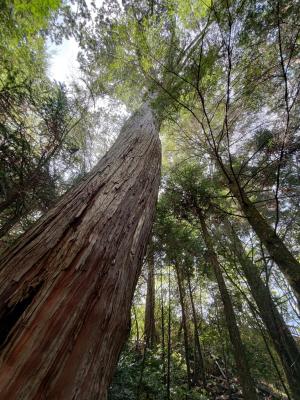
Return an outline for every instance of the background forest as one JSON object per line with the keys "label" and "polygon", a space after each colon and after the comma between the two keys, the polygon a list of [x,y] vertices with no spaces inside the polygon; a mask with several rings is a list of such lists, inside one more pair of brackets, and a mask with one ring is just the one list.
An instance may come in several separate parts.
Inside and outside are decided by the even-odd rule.
{"label": "background forest", "polygon": [[[157,118],[162,146],[161,180],[153,227],[131,307],[131,328],[108,392],[109,400],[180,399],[300,399],[300,207],[300,2],[296,0],[141,0],[68,1],[54,0],[2,0],[0,16],[0,252],[4,253],[71,188],[84,180],[118,135],[126,118],[144,103],[150,104]],[[49,77],[50,49],[70,39],[78,41],[80,72],[69,82],[57,82]],[[0,329],[0,339],[6,335],[6,326]]]}

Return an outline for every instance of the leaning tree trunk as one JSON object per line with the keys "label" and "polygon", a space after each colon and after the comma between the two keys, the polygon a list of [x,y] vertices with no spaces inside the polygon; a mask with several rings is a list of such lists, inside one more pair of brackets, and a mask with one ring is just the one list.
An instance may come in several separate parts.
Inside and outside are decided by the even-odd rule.
{"label": "leaning tree trunk", "polygon": [[0,312],[2,351],[0,366],[0,397],[7,400],[74,399],[104,399],[120,351],[129,331],[131,301],[151,228],[159,184],[161,153],[157,118],[149,105],[145,104],[125,123],[116,142],[99,163],[79,185],[67,193],[56,206],[27,233],[18,242],[5,256],[1,263],[0,278]]}
{"label": "leaning tree trunk", "polygon": [[230,189],[232,193],[238,201],[240,206],[248,221],[259,238],[268,251],[269,255],[278,266],[281,271],[285,276],[290,285],[294,291],[298,301],[299,306],[300,304],[300,264],[286,246],[269,223],[268,222],[257,209],[256,207],[248,197],[242,187],[238,183],[234,177],[227,176],[226,178]]}
{"label": "leaning tree trunk", "polygon": [[280,358],[292,393],[294,398],[300,398],[300,350],[278,310],[274,302],[268,289],[262,280],[255,266],[245,253],[243,246],[239,238],[232,228],[226,217],[224,217],[224,222],[226,233],[232,240],[232,244],[233,248],[243,272],[249,285],[251,293],[257,305],[260,316],[268,332],[277,353]]}
{"label": "leaning tree trunk", "polygon": [[214,250],[212,239],[208,231],[203,213],[201,209],[197,208],[195,210],[200,222],[203,238],[208,251],[209,260],[213,268],[218,285],[224,309],[225,317],[230,339],[233,349],[237,369],[237,373],[239,377],[245,399],[250,400],[256,400],[257,398],[254,382],[251,376],[244,348],[237,323],[231,299],[227,289],[225,281],[223,277],[221,268],[218,261],[217,256]]}

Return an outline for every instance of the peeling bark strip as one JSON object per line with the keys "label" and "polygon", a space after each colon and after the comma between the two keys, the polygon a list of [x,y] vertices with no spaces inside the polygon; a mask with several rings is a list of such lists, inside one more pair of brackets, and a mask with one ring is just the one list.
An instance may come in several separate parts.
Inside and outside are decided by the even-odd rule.
{"label": "peeling bark strip", "polygon": [[85,179],[75,188],[66,194],[57,205],[30,230],[4,257],[0,265],[0,318],[23,303],[31,288],[39,287],[39,291],[26,304],[26,310],[16,321],[3,346],[0,363],[0,397],[7,400],[76,399],[104,399],[119,353],[128,333],[131,301],[151,228],[160,179],[161,148],[158,133],[159,123],[150,106],[146,104],[125,123],[115,144]]}

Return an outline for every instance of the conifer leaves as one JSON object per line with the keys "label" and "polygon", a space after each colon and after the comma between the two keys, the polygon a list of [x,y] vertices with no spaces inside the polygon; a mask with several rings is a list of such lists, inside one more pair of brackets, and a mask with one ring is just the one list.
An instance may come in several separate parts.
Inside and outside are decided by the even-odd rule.
{"label": "conifer leaves", "polygon": [[211,0],[176,0],[175,2],[178,16],[185,28],[195,30],[199,28],[201,19],[205,17],[211,5]]}

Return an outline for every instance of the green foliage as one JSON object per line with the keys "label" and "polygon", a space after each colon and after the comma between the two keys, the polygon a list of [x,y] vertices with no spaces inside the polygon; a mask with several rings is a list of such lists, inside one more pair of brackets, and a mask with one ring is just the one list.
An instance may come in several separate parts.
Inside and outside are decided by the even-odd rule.
{"label": "green foliage", "polygon": [[0,192],[0,236],[5,237],[5,241],[13,239],[25,230],[39,217],[55,203],[57,199],[72,183],[74,176],[80,172],[83,162],[83,153],[79,151],[85,147],[85,138],[74,128],[78,125],[84,105],[79,106],[64,85],[51,82],[46,76],[45,67],[47,63],[45,48],[45,32],[60,4],[59,0],[39,1],[4,1],[0,19],[0,114],[0,175],[1,179]]}
{"label": "green foliage", "polygon": [[[165,390],[162,381],[162,367],[160,355],[158,351],[148,351],[147,354],[146,360],[143,360],[143,355],[129,343],[124,351],[123,351],[119,361],[117,370],[108,397],[110,400],[125,399],[132,400],[137,399],[137,394],[139,386],[142,393],[140,399],[164,399],[164,394]],[[140,384],[141,377],[142,373],[142,381]]]}
{"label": "green foliage", "polygon": [[[144,334],[144,312],[146,288],[142,277],[135,298],[131,336],[121,356],[109,394],[109,400],[124,399],[166,399],[166,364],[170,343],[170,393],[173,400],[203,400],[215,396],[197,379],[188,390],[182,319],[175,265],[180,272],[186,306],[188,338],[188,355],[193,373],[195,368],[195,325],[197,325],[208,379],[214,388],[221,373],[233,381],[237,372],[220,299],[208,252],[203,242],[195,209],[200,209],[204,212],[232,301],[254,379],[276,385],[278,376],[247,300],[253,301],[234,252],[222,230],[222,217],[229,216],[243,241],[250,257],[278,303],[283,317],[295,324],[297,307],[287,284],[249,227],[226,183],[236,181],[262,213],[285,239],[294,254],[299,253],[299,82],[299,33],[297,29],[300,2],[230,1],[174,0],[170,1],[124,0],[121,5],[117,0],[106,0],[98,9],[94,3],[88,11],[83,1],[78,1],[76,11],[57,0],[1,1],[0,24],[0,232],[6,240],[14,239],[53,205],[60,195],[85,174],[98,156],[93,153],[90,161],[87,153],[94,151],[93,140],[98,133],[97,127],[115,134],[122,119],[117,111],[121,103],[113,102],[116,111],[90,111],[90,97],[77,85],[70,88],[48,81],[45,71],[47,63],[45,44],[48,29],[58,12],[63,16],[60,33],[53,33],[58,42],[62,36],[74,35],[80,43],[81,51],[79,57],[84,80],[93,96],[104,95],[123,101],[131,109],[137,108],[146,98],[163,121],[162,125],[164,156],[162,184],[153,231],[153,243],[156,273],[155,284],[155,316],[160,345],[145,351]],[[196,323],[193,315],[188,284],[190,280],[195,303]],[[281,374],[280,359],[275,355],[272,343],[267,342]]]}
{"label": "green foliage", "polygon": [[177,14],[180,19],[186,28],[195,29],[199,28],[199,22],[206,14],[210,8],[212,2],[209,0],[205,2],[201,0],[189,0],[187,1],[179,0],[175,2]]}
{"label": "green foliage", "polygon": [[[16,222],[20,223],[17,232],[28,227],[39,215],[53,205],[56,200],[65,189],[66,181],[62,173],[70,164],[74,166],[82,161],[77,154],[82,145],[72,131],[72,127],[76,120],[76,116],[72,110],[71,101],[64,86],[49,83],[45,79],[44,84],[24,86],[20,89],[8,89],[0,95],[2,109],[2,116],[0,120],[0,134],[1,138],[0,159],[1,188],[0,193],[2,215],[1,220],[2,227],[1,236],[7,233],[5,227],[12,228]],[[59,164],[59,171],[56,170]]]}
{"label": "green foliage", "polygon": [[[143,355],[129,342],[121,355],[118,365],[108,396],[108,400],[136,400],[139,392],[139,399],[162,400],[166,398],[166,389],[162,379],[163,375],[161,357],[161,348],[158,347],[154,350],[147,350],[145,361]],[[175,400],[183,400],[188,396],[192,400],[206,400],[209,398],[198,389],[187,390],[185,386],[185,373],[186,375],[184,360],[181,354],[174,351],[172,353],[172,367],[173,381],[171,393],[171,398]]]}
{"label": "green foliage", "polygon": [[[266,351],[265,344],[259,330],[255,330],[254,328],[250,328],[245,327],[243,331],[243,339],[246,346],[247,351],[247,355],[251,366],[251,370],[254,376],[257,380],[261,380],[267,382],[272,382],[272,384],[277,383],[278,376],[269,355]],[[272,356],[276,359],[277,365],[281,365],[274,351],[273,351]],[[269,343],[271,350],[273,344]],[[283,374],[283,370],[281,373]]]}
{"label": "green foliage", "polygon": [[44,68],[44,38],[41,31],[47,28],[49,20],[60,5],[60,0],[31,0],[33,1],[17,0],[13,1],[2,0],[0,20],[0,64],[1,68],[0,77],[0,91],[2,86],[6,86],[8,82],[13,81],[21,84],[28,79],[32,78],[32,74],[36,73]]}

